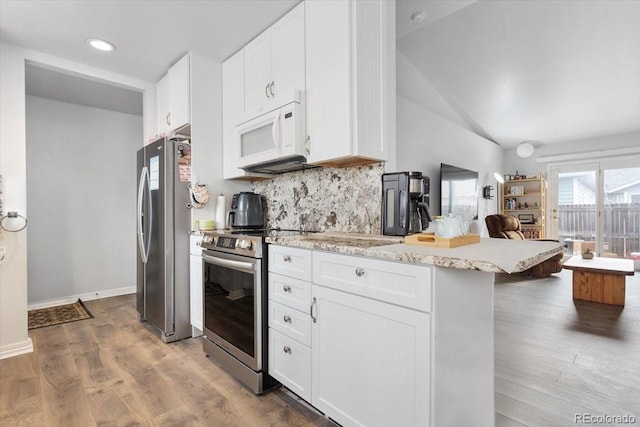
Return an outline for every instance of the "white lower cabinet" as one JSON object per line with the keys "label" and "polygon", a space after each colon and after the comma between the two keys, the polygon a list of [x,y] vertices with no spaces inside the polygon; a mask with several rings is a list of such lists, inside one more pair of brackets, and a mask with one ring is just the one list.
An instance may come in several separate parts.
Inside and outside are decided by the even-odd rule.
{"label": "white lower cabinet", "polygon": [[[373,260],[356,257],[322,253],[313,253],[314,262],[312,294],[313,298],[311,341],[311,404],[344,426],[429,426],[429,407],[431,328],[431,314],[375,300],[366,295],[378,295],[395,288],[404,289],[404,282],[411,283],[417,278],[404,272],[406,265],[381,261],[373,263],[378,267],[369,274],[369,270],[362,266]],[[332,259],[334,283],[329,283],[333,288],[340,284],[349,289],[348,283],[356,284],[350,290],[361,294],[353,294],[315,284],[319,275],[317,258]],[[430,290],[431,269],[424,266],[422,286]],[[385,272],[388,280],[384,285],[378,280],[380,272]],[[425,301],[417,301],[418,305],[425,306],[430,297],[428,292],[424,296]],[[335,274],[339,266],[344,268],[344,274]]]}
{"label": "white lower cabinet", "polygon": [[269,328],[269,374],[275,378],[288,388],[306,401],[311,402],[311,349],[286,335],[279,332],[273,328]]}
{"label": "white lower cabinet", "polygon": [[268,302],[269,322],[269,374],[306,401],[311,402],[311,319],[309,312],[311,301],[311,254],[309,250],[270,245],[268,254],[269,258],[269,297]]}
{"label": "white lower cabinet", "polygon": [[429,426],[430,320],[429,314],[314,285],[312,290],[315,306],[313,312],[316,321],[312,324],[312,404],[344,426]]}
{"label": "white lower cabinet", "polygon": [[[430,311],[433,268],[423,267],[318,251],[310,251],[270,245],[269,350],[269,373],[291,390],[333,419],[344,426],[426,426],[430,425],[431,319]],[[298,268],[288,268],[290,262],[282,263],[285,258],[292,260],[301,259],[312,260],[298,263]],[[383,300],[395,292],[394,305]],[[312,283],[300,279],[311,278]],[[273,270],[292,276],[277,274]]]}
{"label": "white lower cabinet", "polygon": [[202,334],[203,326],[203,312],[202,265],[201,248],[198,243],[200,236],[195,235],[191,235],[190,240],[190,322],[193,328],[198,329],[193,331],[194,336]]}

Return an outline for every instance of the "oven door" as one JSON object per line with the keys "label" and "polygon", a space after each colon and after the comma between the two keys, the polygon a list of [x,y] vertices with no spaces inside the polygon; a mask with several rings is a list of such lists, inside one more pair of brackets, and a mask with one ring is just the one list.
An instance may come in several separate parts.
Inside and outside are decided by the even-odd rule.
{"label": "oven door", "polygon": [[262,338],[263,328],[261,304],[262,294],[261,259],[240,256],[209,250],[203,250],[203,285],[204,335],[211,341],[224,349],[256,372],[262,370]]}

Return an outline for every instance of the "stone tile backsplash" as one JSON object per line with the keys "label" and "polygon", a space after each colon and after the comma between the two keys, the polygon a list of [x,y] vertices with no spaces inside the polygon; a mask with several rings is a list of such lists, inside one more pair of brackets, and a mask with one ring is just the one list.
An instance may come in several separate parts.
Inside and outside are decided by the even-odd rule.
{"label": "stone tile backsplash", "polygon": [[272,180],[251,182],[253,191],[263,195],[267,201],[266,216],[267,226],[288,229],[298,229],[373,234],[381,234],[381,176],[384,172],[383,162],[362,166],[342,168],[319,168],[276,175]]}

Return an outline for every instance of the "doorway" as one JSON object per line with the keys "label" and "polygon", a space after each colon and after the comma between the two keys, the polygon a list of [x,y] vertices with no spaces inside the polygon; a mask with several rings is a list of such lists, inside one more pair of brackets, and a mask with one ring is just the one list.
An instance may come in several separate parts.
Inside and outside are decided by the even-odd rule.
{"label": "doorway", "polygon": [[595,252],[596,256],[633,259],[640,257],[640,159],[636,158],[610,159],[594,162],[576,164],[554,165],[550,167],[549,182],[549,235],[565,244],[565,255],[570,256],[577,255],[588,249]]}
{"label": "doorway", "polygon": [[25,67],[25,131],[27,204],[29,215],[29,231],[27,235],[27,288],[29,308],[45,307],[64,302],[135,292],[135,240],[136,172],[135,153],[143,142],[142,92],[115,86],[110,83],[27,60]]}

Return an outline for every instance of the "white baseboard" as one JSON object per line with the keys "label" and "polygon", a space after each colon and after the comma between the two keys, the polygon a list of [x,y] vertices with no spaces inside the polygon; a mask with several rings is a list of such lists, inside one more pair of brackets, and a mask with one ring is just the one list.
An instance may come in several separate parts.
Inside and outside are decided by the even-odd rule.
{"label": "white baseboard", "polygon": [[31,338],[27,338],[27,340],[17,343],[7,345],[0,347],[0,360],[7,358],[29,353],[33,352],[33,344]]}
{"label": "white baseboard", "polygon": [[28,310],[47,308],[61,305],[70,304],[80,299],[86,301],[123,295],[135,293],[137,288],[133,286],[131,287],[125,287],[105,290],[73,295],[71,296],[33,303],[28,305]]}

